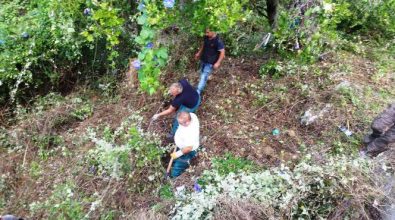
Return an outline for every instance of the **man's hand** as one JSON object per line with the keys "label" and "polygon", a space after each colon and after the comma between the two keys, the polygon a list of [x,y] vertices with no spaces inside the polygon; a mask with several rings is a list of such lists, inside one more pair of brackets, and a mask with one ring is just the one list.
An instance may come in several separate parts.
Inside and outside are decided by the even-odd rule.
{"label": "man's hand", "polygon": [[218,62],[213,65],[214,70],[217,70],[220,66],[220,62],[219,64]]}
{"label": "man's hand", "polygon": [[195,59],[198,60],[200,59],[201,54],[199,52],[195,54]]}
{"label": "man's hand", "polygon": [[154,114],[156,115],[153,115],[152,119],[153,121],[157,120],[160,116],[159,114]]}
{"label": "man's hand", "polygon": [[170,155],[172,159],[176,159],[183,155],[183,153],[180,149],[179,151],[171,153],[171,155]]}

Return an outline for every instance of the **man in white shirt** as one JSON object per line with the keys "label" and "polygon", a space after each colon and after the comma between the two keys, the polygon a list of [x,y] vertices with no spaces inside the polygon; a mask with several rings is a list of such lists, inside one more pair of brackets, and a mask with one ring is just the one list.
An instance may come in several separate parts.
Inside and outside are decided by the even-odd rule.
{"label": "man in white shirt", "polygon": [[189,161],[196,156],[196,151],[200,144],[199,141],[200,132],[199,129],[199,121],[197,117],[194,113],[184,112],[185,111],[178,113],[177,119],[180,126],[178,128],[175,134],[174,139],[176,145],[178,149],[177,151],[171,154],[171,156],[174,160],[173,167],[171,171],[171,177],[176,177],[182,174],[189,166]]}

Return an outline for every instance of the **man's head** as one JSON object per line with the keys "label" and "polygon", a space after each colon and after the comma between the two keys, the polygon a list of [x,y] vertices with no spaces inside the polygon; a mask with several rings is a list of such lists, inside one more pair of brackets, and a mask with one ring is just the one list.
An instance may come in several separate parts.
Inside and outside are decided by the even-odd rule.
{"label": "man's head", "polygon": [[214,38],[216,35],[216,33],[208,28],[206,28],[205,31],[205,36],[209,38]]}
{"label": "man's head", "polygon": [[171,95],[175,97],[176,96],[181,93],[182,93],[183,89],[182,85],[179,83],[173,83],[170,87],[169,92]]}
{"label": "man's head", "polygon": [[181,111],[183,112],[178,113],[177,119],[179,124],[182,126],[187,127],[190,125],[191,121],[191,116],[189,112]]}

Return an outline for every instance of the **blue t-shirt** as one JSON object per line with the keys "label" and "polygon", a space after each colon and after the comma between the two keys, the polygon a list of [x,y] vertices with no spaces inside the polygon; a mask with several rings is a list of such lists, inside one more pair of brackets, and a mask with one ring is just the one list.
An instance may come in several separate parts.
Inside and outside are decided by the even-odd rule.
{"label": "blue t-shirt", "polygon": [[191,108],[195,107],[198,103],[199,95],[196,90],[192,87],[186,79],[182,79],[178,82],[182,85],[183,88],[182,93],[181,93],[175,97],[171,103],[171,105],[177,109],[182,105],[186,106],[187,108]]}
{"label": "blue t-shirt", "polygon": [[219,51],[223,49],[224,49],[224,44],[217,34],[213,39],[210,40],[206,35],[204,38],[204,40],[203,53],[201,57],[201,61],[205,63],[208,63],[213,64],[218,60],[220,52]]}

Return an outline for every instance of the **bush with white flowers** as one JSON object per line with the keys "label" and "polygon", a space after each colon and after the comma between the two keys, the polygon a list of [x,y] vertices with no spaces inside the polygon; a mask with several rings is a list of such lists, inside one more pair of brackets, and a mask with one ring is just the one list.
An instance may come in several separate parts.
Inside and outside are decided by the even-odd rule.
{"label": "bush with white flowers", "polygon": [[[365,205],[371,201],[374,196],[378,196],[377,191],[374,190],[374,183],[370,177],[373,175],[373,163],[367,159],[359,158],[351,158],[343,156],[330,157],[324,161],[318,164],[312,161],[309,155],[292,169],[284,165],[259,172],[253,173],[243,173],[237,174],[231,173],[226,176],[221,176],[215,171],[209,171],[204,174],[207,185],[203,186],[202,192],[192,192],[182,200],[178,201],[175,206],[172,219],[211,219],[216,211],[216,209],[221,209],[219,201],[225,197],[237,201],[251,201],[264,207],[269,207],[276,212],[276,218],[325,218],[332,213],[338,204],[345,200],[349,200],[351,204],[360,202]],[[360,213],[364,213],[363,206],[356,206],[352,205],[348,208],[357,210],[350,210],[350,214]]]}
{"label": "bush with white flowers", "polygon": [[[89,170],[91,173],[100,175],[104,177],[109,177],[118,180],[122,178],[128,178],[130,183],[134,183],[144,187],[150,185],[146,183],[158,183],[164,168],[161,164],[161,157],[166,149],[160,147],[162,143],[156,134],[145,132],[141,128],[142,117],[135,113],[126,120],[114,131],[107,127],[102,133],[101,137],[98,137],[97,132],[90,128],[87,134],[96,147],[90,150],[87,155]],[[139,188],[138,191],[144,191],[144,189]]]}

